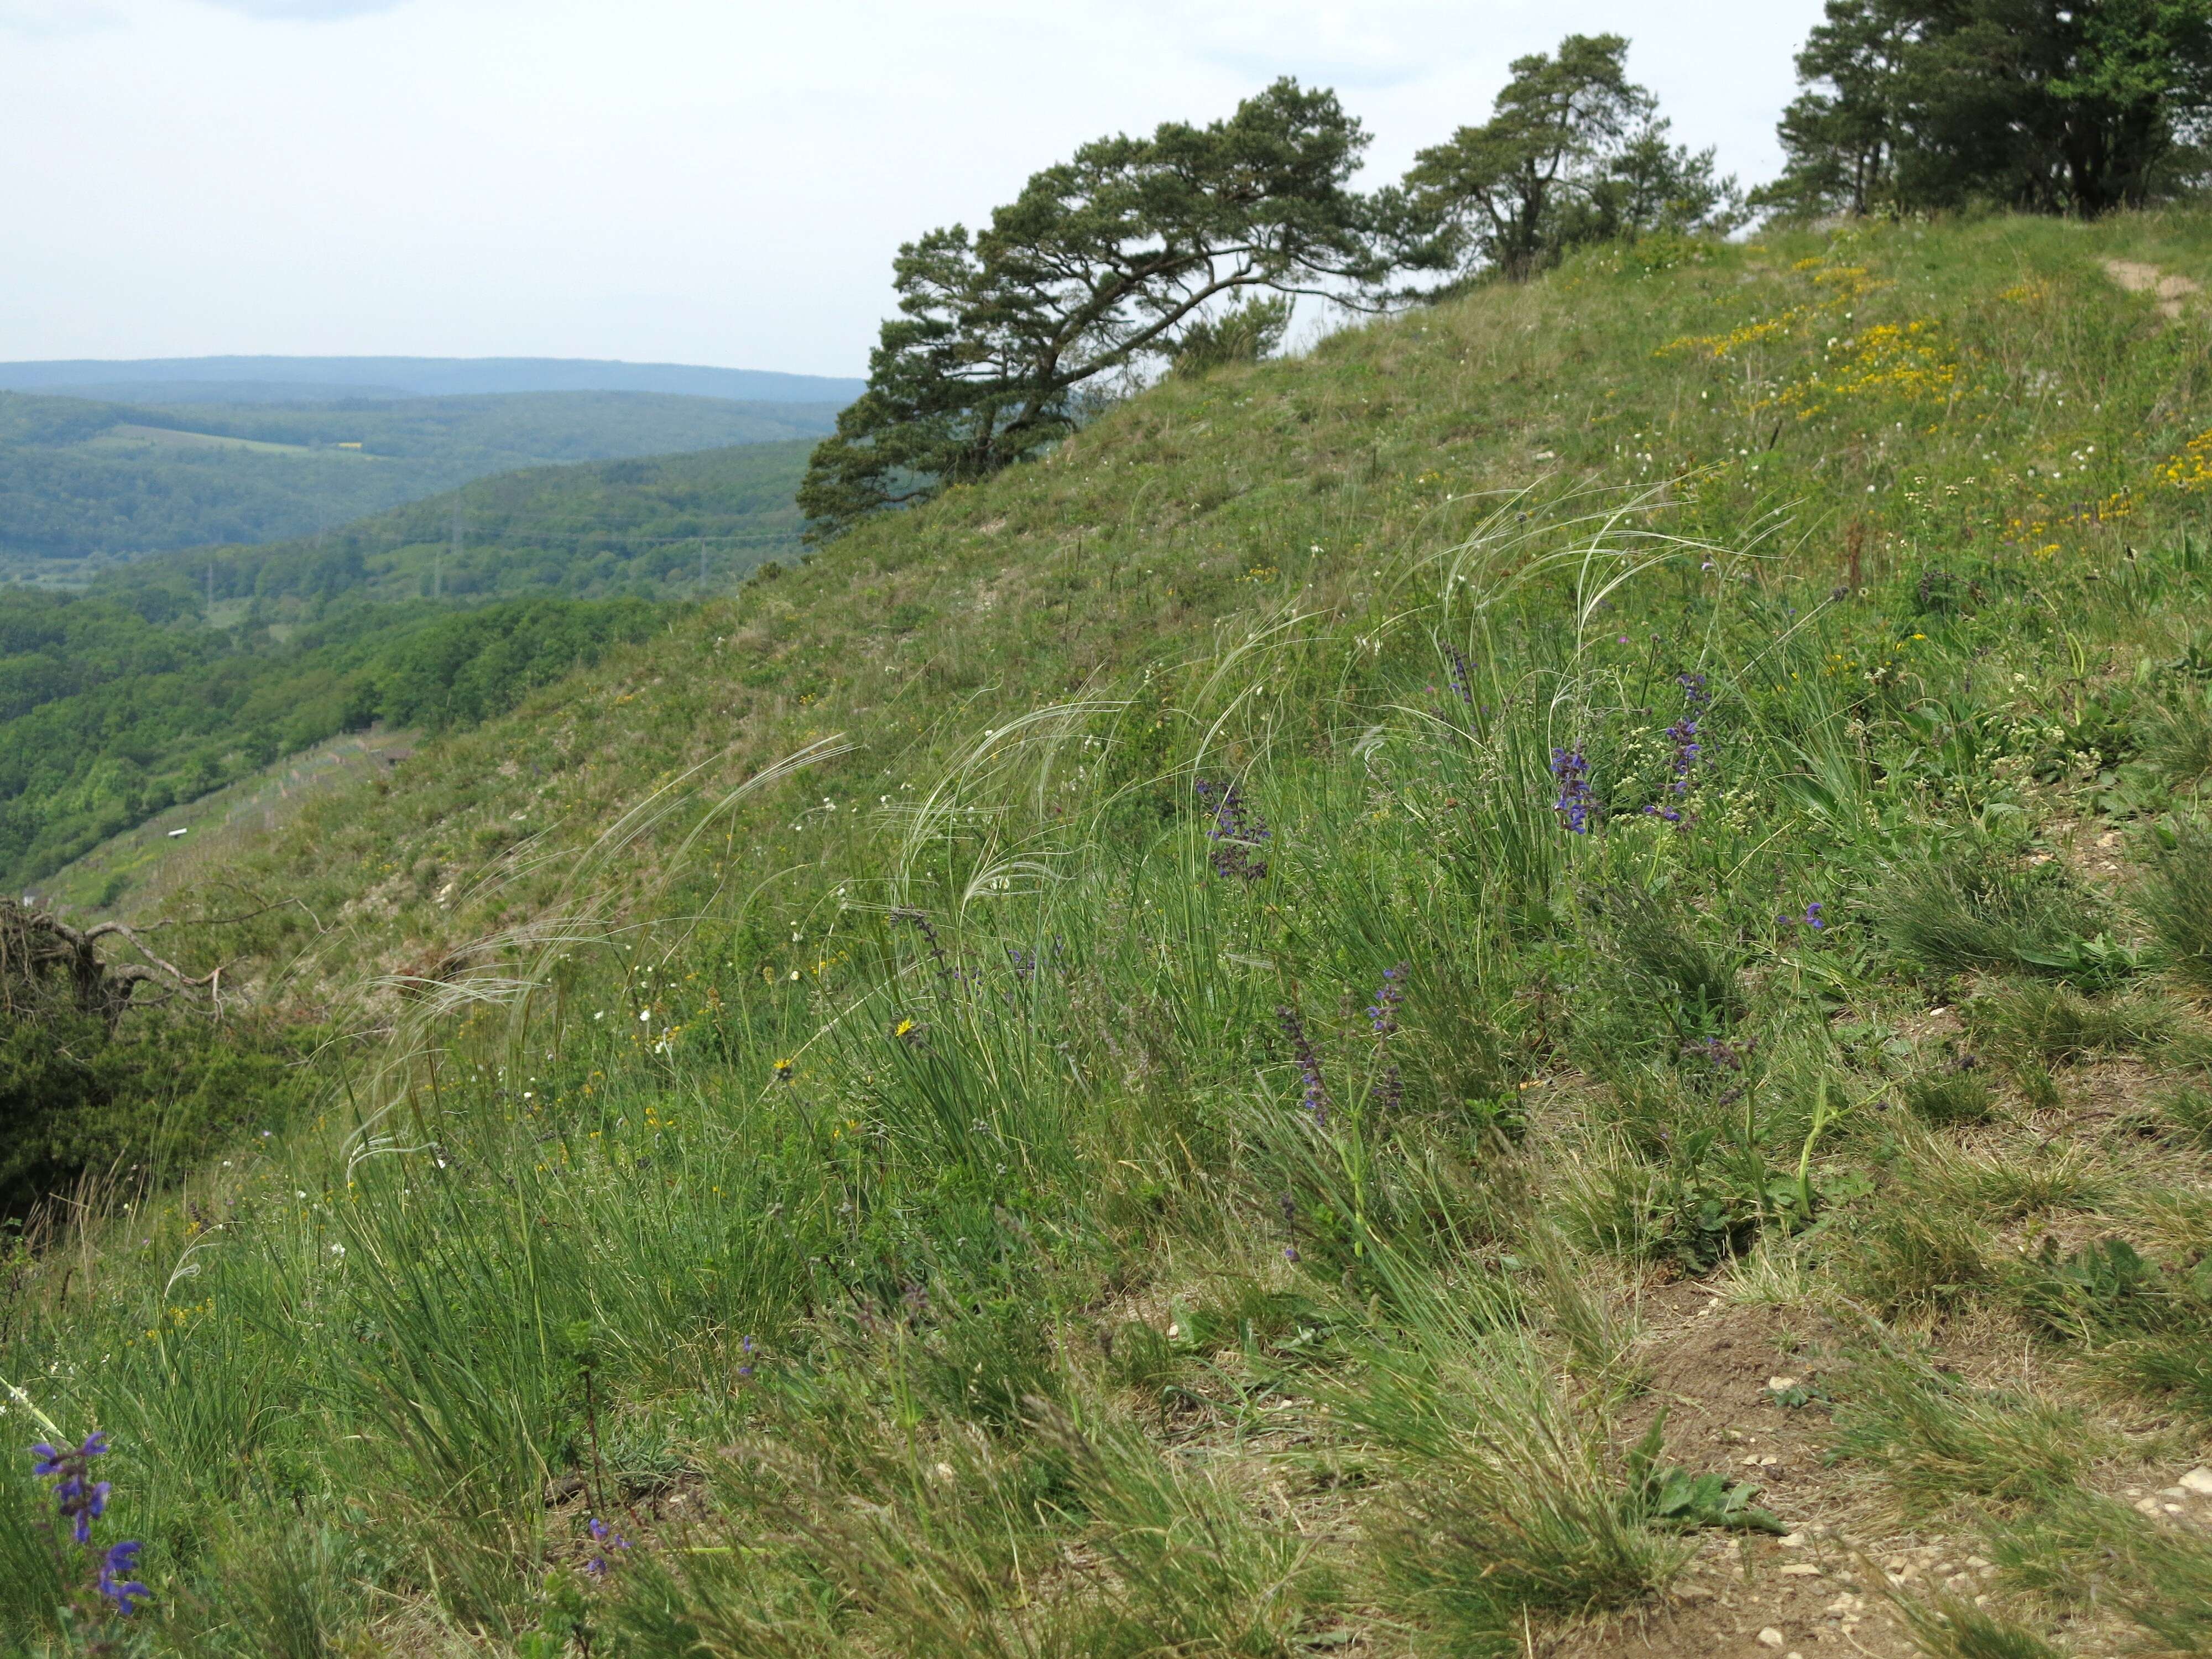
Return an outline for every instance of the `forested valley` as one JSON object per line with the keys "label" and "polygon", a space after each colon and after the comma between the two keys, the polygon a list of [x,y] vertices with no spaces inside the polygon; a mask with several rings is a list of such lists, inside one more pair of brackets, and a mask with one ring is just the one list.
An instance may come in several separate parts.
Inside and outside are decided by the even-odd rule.
{"label": "forested valley", "polygon": [[106,574],[81,593],[0,586],[0,879],[21,889],[118,832],[337,734],[380,723],[437,733],[504,713],[532,689],[596,660],[609,643],[637,640],[656,625],[654,605],[721,591],[798,542],[800,522],[793,498],[806,446],[786,443],[533,470],[485,480],[313,538],[155,556]]}

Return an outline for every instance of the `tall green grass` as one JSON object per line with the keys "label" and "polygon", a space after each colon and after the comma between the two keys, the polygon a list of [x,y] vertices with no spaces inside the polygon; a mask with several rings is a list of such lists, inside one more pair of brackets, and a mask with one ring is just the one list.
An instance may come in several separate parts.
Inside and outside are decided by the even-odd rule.
{"label": "tall green grass", "polygon": [[[158,1601],[135,1639],[175,1652],[1195,1654],[1523,1650],[1645,1602],[1682,1567],[1694,1526],[1738,1524],[1753,1495],[1623,1428],[1644,1379],[1636,1310],[1672,1279],[1948,1337],[2021,1311],[2000,1231],[2120,1209],[2135,1177],[2125,1151],[2059,1143],[2083,1063],[2194,1064],[2183,953],[2147,884],[2067,876],[2036,827],[2055,815],[2165,822],[2119,775],[2124,683],[2166,693],[2203,598],[2173,462],[2180,341],[2106,283],[2094,259],[2197,250],[2212,234],[2180,217],[2070,228],[2007,222],[1588,257],[1553,278],[1337,337],[1308,359],[1179,377],[1103,419],[1051,460],[862,532],[595,678],[563,687],[239,866],[237,881],[289,902],[235,931],[278,992],[353,1011],[359,1036],[328,1051],[318,1116],[209,1158],[181,1188],[95,1185],[11,1255],[0,1375],[68,1432],[114,1435],[108,1537],[141,1536]],[[2066,1498],[2117,1439],[2083,1400],[2004,1397],[1896,1358],[1852,1373],[1827,1440],[1893,1505],[1954,1527],[1962,1491],[2007,1518]],[[0,1595],[17,1651],[62,1652],[38,1489],[0,1486]],[[1936,328],[1956,395],[1894,374],[1837,389],[1844,314]],[[2100,1334],[2047,1320],[2022,1337],[2117,1365]],[[2182,1182],[2203,1156],[2179,1134],[2154,1143]],[[2073,453],[2110,512],[2072,514]],[[2012,1639],[1954,1620],[1953,1648]]]}

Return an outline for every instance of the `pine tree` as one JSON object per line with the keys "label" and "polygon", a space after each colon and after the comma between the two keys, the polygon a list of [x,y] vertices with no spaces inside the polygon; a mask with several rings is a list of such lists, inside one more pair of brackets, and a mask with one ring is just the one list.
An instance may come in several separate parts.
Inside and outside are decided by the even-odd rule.
{"label": "pine tree", "polygon": [[1282,80],[1208,126],[1164,123],[1150,137],[1103,137],[1035,176],[978,235],[955,224],[902,247],[894,267],[900,314],[883,324],[866,391],[815,452],[798,498],[818,538],[875,513],[994,472],[1057,442],[1077,426],[1102,377],[1192,347],[1216,350],[1221,305],[1252,289],[1291,295],[1379,277],[1366,200],[1346,187],[1368,140],[1332,93]]}

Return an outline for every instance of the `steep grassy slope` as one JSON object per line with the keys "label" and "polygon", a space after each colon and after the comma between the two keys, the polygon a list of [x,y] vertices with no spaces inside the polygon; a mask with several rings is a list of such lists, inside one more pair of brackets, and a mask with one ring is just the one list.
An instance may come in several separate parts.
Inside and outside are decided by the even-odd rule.
{"label": "steep grassy slope", "polygon": [[[2205,1646],[2212,1609],[2201,1462],[2212,1416],[2206,841],[2194,792],[2212,767],[2203,545],[2206,323],[2115,287],[2106,258],[2203,270],[2212,224],[2174,218],[1913,228],[1723,249],[1650,242],[1256,368],[1159,387],[1033,467],[861,532],[361,791],[329,798],[228,877],[203,950],[251,952],[260,996],[381,1030],[336,1051],[325,1113],[193,1173],[181,1197],[96,1190],[18,1264],[0,1363],[32,1422],[114,1436],[95,1541],[143,1537],[141,1641],[191,1652],[1047,1655],[1724,1651],[1832,1641],[1955,1655]],[[39,1530],[50,1497],[21,1475],[0,1490],[0,1602],[25,1651],[58,1650],[52,1607],[93,1559]]]}

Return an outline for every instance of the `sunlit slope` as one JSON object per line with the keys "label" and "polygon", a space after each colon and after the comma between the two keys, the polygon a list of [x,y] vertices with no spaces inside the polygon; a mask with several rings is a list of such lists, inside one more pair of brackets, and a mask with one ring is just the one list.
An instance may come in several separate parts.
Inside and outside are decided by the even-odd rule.
{"label": "sunlit slope", "polygon": [[[425,749],[380,793],[335,795],[236,873],[257,888],[360,913],[319,959],[335,975],[395,964],[484,922],[435,893],[525,837],[533,870],[497,887],[500,915],[552,902],[562,860],[650,792],[702,767],[696,782],[727,784],[833,734],[854,746],[800,784],[741,810],[731,856],[764,867],[834,856],[856,807],[896,801],[984,727],[1070,697],[1145,697],[1144,675],[1270,621],[1386,616],[1428,587],[1429,567],[1517,490],[1663,490],[1666,533],[1757,554],[1744,575],[1819,603],[1833,589],[1922,564],[1961,574],[1975,561],[2053,547],[2106,550],[2198,519],[2187,455],[2205,349],[2201,313],[2172,319],[2108,276],[2112,258],[2212,276],[2212,235],[2201,218],[2172,214],[2081,225],[2013,220],[1710,246],[1665,241],[1588,255],[1526,288],[1490,287],[1449,306],[1340,332],[1307,356],[1164,384],[1101,420],[1054,458],[867,527],[483,731]],[[1894,656],[1889,622],[1868,616],[1866,653]]]}
{"label": "sunlit slope", "polygon": [[511,1651],[695,1656],[1812,1651],[1822,1642],[1952,1655],[2197,1649],[2212,1624],[2212,578],[2201,220],[1989,222],[1593,255],[1527,287],[1346,333],[1305,359],[1176,380],[1107,416],[1050,461],[859,532],[197,868],[178,912],[243,919],[160,942],[221,961],[228,1043],[255,1002],[313,1044],[263,1092],[225,1091],[183,1147],[176,1133],[33,1218],[0,1326],[0,1376],[53,1443],[111,1438],[89,1547],[54,1553],[57,1492],[100,1443],[0,1480],[0,1647],[56,1655],[76,1637],[55,1607],[119,1541],[154,1595],[132,1636],[154,1653]]}

